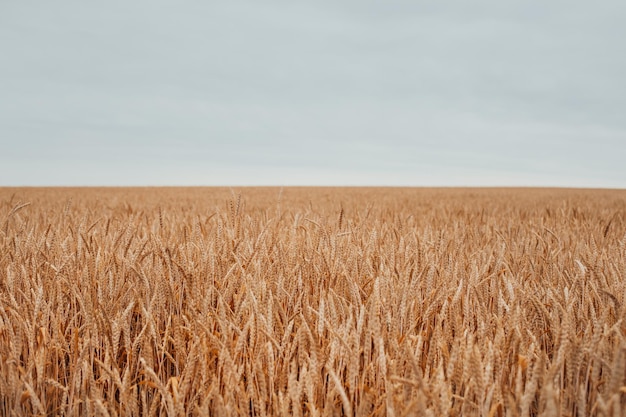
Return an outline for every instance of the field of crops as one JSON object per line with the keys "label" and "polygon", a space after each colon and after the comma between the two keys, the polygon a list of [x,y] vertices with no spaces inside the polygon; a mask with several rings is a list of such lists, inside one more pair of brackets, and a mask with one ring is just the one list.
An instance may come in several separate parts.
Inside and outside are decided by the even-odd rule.
{"label": "field of crops", "polygon": [[626,190],[338,188],[216,188],[56,189],[0,188],[0,415],[179,416],[187,415],[404,416],[561,416],[626,416]]}

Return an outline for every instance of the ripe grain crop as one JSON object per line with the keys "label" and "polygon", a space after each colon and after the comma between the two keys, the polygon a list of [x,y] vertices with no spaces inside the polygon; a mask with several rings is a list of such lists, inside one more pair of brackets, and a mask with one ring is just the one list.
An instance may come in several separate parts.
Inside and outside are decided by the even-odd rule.
{"label": "ripe grain crop", "polygon": [[185,415],[406,416],[619,416],[626,410],[626,190],[503,189],[259,188],[34,189],[0,188],[0,415],[181,416]]}

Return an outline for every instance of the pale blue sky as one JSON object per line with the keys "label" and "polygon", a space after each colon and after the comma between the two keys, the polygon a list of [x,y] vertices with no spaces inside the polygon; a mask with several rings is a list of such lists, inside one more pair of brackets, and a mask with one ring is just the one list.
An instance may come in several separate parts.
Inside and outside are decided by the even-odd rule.
{"label": "pale blue sky", "polygon": [[316,0],[284,1],[109,1],[105,2],[8,0],[0,3],[0,185],[494,185],[626,187],[626,1],[426,1]]}

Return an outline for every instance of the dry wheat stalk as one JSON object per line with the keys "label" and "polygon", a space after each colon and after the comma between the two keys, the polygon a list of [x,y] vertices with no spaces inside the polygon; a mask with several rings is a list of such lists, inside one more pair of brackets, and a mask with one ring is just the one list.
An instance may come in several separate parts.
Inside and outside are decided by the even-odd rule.
{"label": "dry wheat stalk", "polygon": [[162,189],[0,189],[0,397],[1,415],[312,415],[503,415],[626,415],[626,191],[562,190],[314,189],[280,189]]}

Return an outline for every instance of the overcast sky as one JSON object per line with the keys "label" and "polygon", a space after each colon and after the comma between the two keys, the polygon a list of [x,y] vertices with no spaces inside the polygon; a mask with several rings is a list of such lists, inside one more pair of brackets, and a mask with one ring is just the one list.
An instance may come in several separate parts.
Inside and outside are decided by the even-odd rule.
{"label": "overcast sky", "polygon": [[626,1],[517,1],[317,0],[269,1],[47,1],[9,0],[0,2],[0,185],[507,185],[605,187],[626,187]]}

